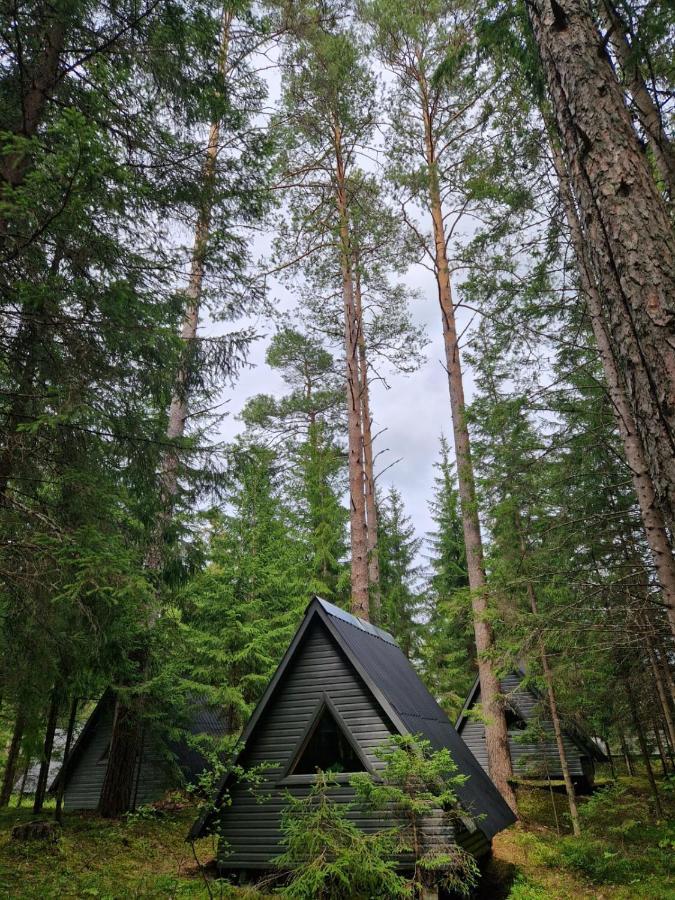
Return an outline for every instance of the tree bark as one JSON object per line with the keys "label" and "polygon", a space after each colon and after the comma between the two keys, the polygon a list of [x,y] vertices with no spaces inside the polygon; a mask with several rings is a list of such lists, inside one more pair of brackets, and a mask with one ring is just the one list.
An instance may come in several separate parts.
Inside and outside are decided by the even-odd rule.
{"label": "tree bark", "polygon": [[[555,736],[556,744],[568,801],[574,836],[579,836],[581,831],[574,785],[570,773],[564,742],[555,692],[553,675],[549,662],[544,640],[540,640],[540,656],[547,693],[548,705]],[[531,610],[534,617],[538,620],[538,607],[536,595],[533,585],[529,578],[526,578],[527,592]],[[520,521],[516,521],[522,558],[525,562],[527,552],[524,538],[520,526]]]}
{"label": "tree bark", "polygon": [[[43,116],[47,101],[55,88],[58,79],[60,59],[63,48],[66,31],[62,11],[49,6],[42,36],[42,49],[34,64],[26,74],[27,89],[21,99],[22,116],[13,133],[28,138],[33,137],[36,133]],[[0,159],[0,179],[11,188],[19,187],[25,177],[29,162],[23,153],[11,152]],[[0,227],[4,232],[5,223],[1,222]]]}
{"label": "tree bark", "polygon": [[16,807],[19,808],[21,807],[23,799],[25,792],[25,788],[28,775],[30,768],[30,759],[26,763],[22,777],[18,796],[17,798]]}
{"label": "tree bark", "polygon": [[646,771],[651,790],[654,800],[657,818],[663,817],[663,810],[651,763],[650,757],[634,694],[628,678],[624,683],[625,685],[632,719]]}
{"label": "tree bark", "polygon": [[631,758],[630,757],[626,743],[624,734],[622,730],[619,730],[619,735],[620,745],[626,766],[627,776],[634,777],[634,771]]}
{"label": "tree bark", "polygon": [[662,674],[654,651],[649,643],[649,638],[647,641],[647,650],[653,675],[663,714],[670,746],[675,750],[675,724],[672,713],[670,703],[662,677]]}
{"label": "tree bark", "polygon": [[667,609],[671,630],[675,636],[675,559],[669,533],[658,502],[640,438],[613,353],[603,311],[605,305],[595,281],[590,259],[561,153],[554,138],[550,141],[553,161],[561,191],[561,196],[577,261],[581,288],[584,295],[591,324],[600,355],[610,398],[636,494],[647,541]]}
{"label": "tree bark", "polygon": [[654,181],[636,135],[619,85],[587,5],[581,0],[526,0],[573,194],[579,209],[584,239],[599,287],[615,362],[636,423],[659,504],[669,527],[675,523],[675,368],[673,283],[675,276],[675,239],[666,204]]}
{"label": "tree bark", "polygon": [[660,725],[656,716],[652,716],[652,728],[661,764],[663,777],[666,778],[668,775],[668,765],[660,729]]}
{"label": "tree bark", "polygon": [[373,621],[377,621],[381,603],[378,545],[378,521],[377,500],[375,486],[372,422],[370,408],[368,364],[362,310],[361,280],[358,265],[358,258],[354,259],[354,269],[355,306],[358,334],[359,375],[361,390],[361,418],[362,432],[365,500],[366,504],[369,598],[370,611]]}
{"label": "tree bark", "polygon": [[55,733],[60,706],[60,697],[58,691],[54,687],[51,697],[46,725],[44,742],[34,800],[33,810],[34,814],[39,814],[42,810],[48,783],[49,768],[51,761]]}
{"label": "tree bark", "polygon": [[334,129],[334,146],[336,170],[336,202],[339,226],[340,258],[344,315],[346,371],[346,390],[348,425],[351,559],[351,610],[357,617],[370,621],[369,596],[368,547],[364,469],[362,456],[363,450],[361,415],[362,392],[359,374],[358,345],[358,324],[356,314],[352,260],[353,256],[349,226],[349,213],[346,186],[346,171],[342,152],[340,127],[336,125]]}
{"label": "tree bark", "polygon": [[[422,106],[425,134],[425,152],[428,171],[428,191],[433,227],[436,277],[441,314],[450,399],[459,494],[464,536],[482,702],[485,718],[486,746],[490,776],[508,805],[517,815],[517,801],[511,782],[513,772],[508,739],[508,733],[499,683],[491,656],[494,645],[494,635],[487,617],[488,609],[487,585],[469,436],[466,418],[463,382],[446,244],[445,228],[439,184],[430,105],[423,100]],[[426,86],[421,83],[422,97],[426,96]]]}
{"label": "tree bark", "polygon": [[664,127],[660,111],[646,85],[634,48],[629,42],[624,22],[611,0],[602,0],[600,7],[601,16],[606,27],[609,42],[620,64],[627,89],[631,96],[637,117],[645,133],[648,145],[653,155],[656,168],[670,197],[675,199],[675,153]]}
{"label": "tree bark", "polygon": [[20,708],[16,715],[15,724],[10,744],[8,751],[2,785],[0,789],[0,807],[7,806],[11,797],[13,786],[16,779],[16,774],[17,768],[25,725],[25,720],[22,712]]}
{"label": "tree bark", "polygon": [[130,810],[140,741],[141,724],[137,709],[126,703],[118,702],[115,707],[107,767],[100,795],[98,810],[101,816],[108,818],[119,817]]}
{"label": "tree bark", "polygon": [[[62,763],[62,768],[64,772],[69,758],[73,739],[78,707],[78,699],[76,696],[72,701],[67,728],[66,738]],[[65,790],[65,777],[62,777],[59,783],[56,799],[55,814],[55,819],[58,823],[62,823],[63,813],[63,802]]]}
{"label": "tree bark", "polygon": [[615,782],[617,777],[613,754],[608,740],[605,736],[604,741],[607,750],[607,754],[611,770],[612,778]]}

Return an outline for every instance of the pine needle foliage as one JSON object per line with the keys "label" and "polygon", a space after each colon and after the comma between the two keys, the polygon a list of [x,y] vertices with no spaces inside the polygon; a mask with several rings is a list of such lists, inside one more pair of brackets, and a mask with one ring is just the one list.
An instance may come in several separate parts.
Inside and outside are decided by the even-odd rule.
{"label": "pine needle foliage", "polygon": [[285,851],[276,861],[279,868],[290,874],[290,880],[280,891],[281,896],[298,900],[341,900],[346,897],[362,900],[369,898],[401,898],[410,896],[406,879],[397,873],[394,855],[397,843],[395,830],[365,834],[349,818],[350,805],[334,800],[330,795],[331,784],[328,776],[320,775],[306,797],[297,797],[287,793],[287,804],[282,814],[281,827]]}

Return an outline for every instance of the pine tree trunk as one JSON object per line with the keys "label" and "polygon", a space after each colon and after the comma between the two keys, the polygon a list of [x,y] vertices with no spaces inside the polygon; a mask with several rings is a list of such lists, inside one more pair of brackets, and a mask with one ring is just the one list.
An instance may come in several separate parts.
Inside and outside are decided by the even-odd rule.
{"label": "pine tree trunk", "polygon": [[666,523],[658,503],[642,445],[613,354],[604,316],[601,294],[595,282],[587,248],[565,170],[565,164],[555,139],[551,139],[552,157],[561,191],[561,195],[577,261],[581,288],[585,298],[591,324],[601,358],[610,398],[639,505],[643,525],[668,614],[671,630],[675,636],[675,558]]}
{"label": "pine tree trunk", "polygon": [[633,725],[637,736],[640,749],[654,801],[657,818],[663,817],[663,810],[651,763],[649,752],[639,715],[633,690],[628,679],[623,683],[625,684]]}
{"label": "pine tree trunk", "polygon": [[656,716],[652,716],[652,728],[661,764],[663,777],[666,778],[668,775],[668,765],[666,755],[664,748],[660,729],[660,725]]}
{"label": "pine tree trunk", "polygon": [[47,719],[43,749],[34,800],[33,810],[34,814],[39,814],[42,810],[48,783],[49,770],[53,749],[54,739],[60,706],[60,695],[55,687],[52,693]]}
{"label": "pine tree trunk", "polygon": [[[560,764],[566,791],[574,836],[579,836],[581,832],[575,790],[569,769],[555,693],[553,675],[549,662],[545,645],[542,639],[540,643],[540,656],[547,693],[548,704],[555,737]],[[538,618],[538,606],[534,586],[528,577],[527,582],[527,592],[531,610],[536,622]],[[524,562],[526,557],[526,550],[525,541],[520,526],[520,519],[519,514],[516,526],[518,531],[521,554]]]}
{"label": "pine tree trunk", "polygon": [[[41,50],[33,66],[24,75],[24,83],[30,85],[21,98],[21,120],[13,133],[29,138],[34,136],[42,119],[47,101],[54,90],[57,82],[61,54],[63,50],[65,35],[65,27],[62,10],[49,6],[42,34]],[[28,169],[28,161],[25,155],[12,153],[0,158],[0,178],[11,188],[17,188],[22,182]],[[4,231],[6,227],[5,221],[0,221],[0,231]]]}
{"label": "pine tree trunk", "polygon": [[[78,699],[76,696],[72,701],[67,728],[66,738],[62,763],[62,768],[64,772],[69,758],[73,739],[78,707]],[[62,823],[63,803],[65,788],[65,777],[62,777],[59,783],[56,799],[55,815],[55,819],[58,823]]]}
{"label": "pine tree trunk", "polygon": [[25,720],[22,712],[20,709],[16,715],[15,724],[7,756],[3,778],[2,786],[0,789],[0,808],[8,805],[16,778],[16,774],[21,746],[25,725]]}
{"label": "pine tree trunk", "polygon": [[610,766],[610,770],[612,775],[612,778],[615,782],[617,777],[613,754],[607,737],[605,737],[604,742],[607,750],[607,754]]}
{"label": "pine tree trunk", "polygon": [[107,768],[101,791],[98,810],[101,816],[108,818],[118,817],[130,811],[136,766],[140,743],[140,719],[137,710],[129,704],[118,702],[115,707]]}
{"label": "pine tree trunk", "polygon": [[675,347],[671,344],[675,319],[673,300],[675,240],[666,204],[652,177],[635,132],[618,83],[587,5],[581,0],[525,0],[547,85],[563,154],[600,293],[614,357],[636,423],[659,504],[669,527],[675,522]]}
{"label": "pine tree trunk", "polygon": [[[166,438],[169,445],[163,456],[160,469],[160,509],[156,526],[145,557],[145,566],[148,571],[159,574],[163,561],[166,532],[172,518],[174,502],[178,491],[179,450],[174,443],[184,436],[188,410],[188,398],[187,391],[194,346],[197,335],[207,245],[210,231],[212,208],[211,189],[214,181],[220,136],[220,122],[211,123],[203,170],[203,182],[206,198],[200,210],[196,223],[189,282],[186,292],[186,305],[181,335],[184,345],[183,358],[175,377],[174,388],[169,410]],[[117,699],[115,709],[109,757],[99,803],[99,811],[102,816],[115,817],[129,810],[132,797],[134,774],[134,761],[140,757],[141,713],[138,703],[133,709]],[[223,82],[227,76],[230,33],[233,16],[231,9],[226,6],[223,11],[219,69]],[[142,651],[138,661],[140,671],[146,671],[149,660],[146,651]],[[155,625],[157,610],[149,610],[147,625],[150,630]]]}
{"label": "pine tree trunk", "polygon": [[485,719],[485,731],[489,773],[495,785],[512,810],[517,814],[517,801],[511,782],[513,775],[506,721],[499,683],[490,654],[494,647],[494,635],[487,617],[488,609],[487,586],[469,435],[466,419],[464,391],[446,245],[445,229],[437,171],[431,117],[428,105],[422,105],[425,128],[425,150],[429,176],[429,196],[434,235],[436,276],[441,314],[449,388],[458,484],[470,590],[482,703]]}
{"label": "pine tree trunk", "polygon": [[361,282],[357,259],[354,259],[354,270],[355,305],[358,333],[359,374],[361,389],[361,417],[363,448],[364,484],[366,505],[369,593],[369,603],[372,620],[377,621],[381,603],[378,545],[378,517],[375,486],[373,442],[369,392],[369,378],[366,347],[362,313]]}
{"label": "pine tree trunk", "polygon": [[619,736],[621,749],[626,766],[627,776],[634,777],[634,771],[631,758],[627,747],[625,737],[623,731],[619,729]]}
{"label": "pine tree trunk", "polygon": [[664,128],[660,112],[645,83],[638,60],[628,39],[625,26],[618,11],[611,0],[602,0],[600,7],[601,17],[607,29],[608,40],[621,66],[625,84],[632,98],[637,117],[645,133],[659,175],[670,197],[675,199],[675,153]]}
{"label": "pine tree trunk", "polygon": [[25,792],[25,788],[28,775],[30,768],[30,759],[26,763],[23,774],[16,803],[16,807],[19,808],[22,806],[22,803]]}
{"label": "pine tree trunk", "polygon": [[344,313],[348,431],[351,558],[351,612],[368,622],[370,618],[369,599],[368,548],[364,468],[362,457],[363,448],[361,418],[362,393],[359,375],[358,346],[358,325],[356,314],[352,265],[352,253],[346,185],[346,174],[341,146],[341,135],[339,127],[335,126],[334,141],[336,172],[336,200],[339,224],[340,256]]}
{"label": "pine tree trunk", "polygon": [[675,724],[672,713],[669,698],[667,694],[658,662],[648,639],[647,644],[647,650],[653,675],[663,714],[670,746],[675,750]]}

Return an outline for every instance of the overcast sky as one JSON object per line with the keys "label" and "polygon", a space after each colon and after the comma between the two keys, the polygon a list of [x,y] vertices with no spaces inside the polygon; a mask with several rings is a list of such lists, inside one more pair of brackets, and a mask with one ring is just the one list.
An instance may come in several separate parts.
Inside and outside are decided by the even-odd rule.
{"label": "overcast sky", "polygon": [[[386,385],[376,381],[372,386],[371,411],[374,419],[373,434],[380,433],[375,444],[377,456],[378,487],[381,495],[393,484],[400,492],[418,535],[423,536],[433,527],[427,507],[433,490],[434,464],[438,457],[440,434],[446,434],[452,448],[452,432],[447,377],[442,361],[444,357],[441,320],[435,278],[425,267],[416,264],[401,281],[420,294],[411,307],[414,321],[425,326],[429,342],[425,349],[425,361],[418,371],[410,375],[387,371]],[[286,389],[278,374],[265,364],[265,354],[274,331],[283,325],[285,315],[289,317],[297,302],[282,285],[271,283],[269,299],[279,314],[278,322],[271,322],[261,317],[250,320],[257,333],[263,335],[252,348],[249,367],[244,370],[234,388],[228,387],[223,394],[229,414],[223,421],[221,436],[231,441],[244,427],[237,417],[248,398],[258,393],[283,393]],[[271,107],[277,102],[281,90],[278,70],[268,68],[265,72]],[[254,254],[259,257],[265,253],[270,241],[269,234],[255,241]],[[472,399],[472,374],[465,368],[465,388],[467,403]],[[466,314],[458,312],[458,331],[461,336],[467,321]],[[206,330],[218,333],[222,328],[206,325]],[[431,228],[430,219],[423,224]],[[457,301],[457,285],[453,285]],[[363,168],[370,167],[364,159]]]}
{"label": "overcast sky", "polygon": [[[373,434],[382,432],[376,441],[375,452],[379,453],[377,469],[383,473],[378,480],[379,492],[385,492],[392,483],[399,489],[418,534],[423,536],[432,526],[428,509],[434,478],[433,466],[438,457],[440,433],[444,433],[452,444],[452,430],[446,372],[441,361],[444,357],[440,316],[435,281],[431,273],[421,266],[414,266],[403,280],[419,292],[419,299],[414,300],[411,308],[415,321],[425,325],[429,342],[425,350],[425,361],[420,369],[411,375],[389,372],[387,376],[388,387],[377,381],[373,384],[371,408],[374,420]],[[221,436],[229,442],[244,427],[237,417],[248,398],[257,393],[283,393],[287,390],[278,374],[265,363],[265,354],[274,331],[289,317],[296,301],[280,286],[272,286],[269,297],[281,315],[275,324],[261,317],[250,321],[262,337],[255,342],[250,357],[250,366],[243,371],[235,387],[224,390],[223,400],[228,400],[228,415],[222,423]],[[465,381],[467,400],[471,399],[471,376],[467,370]],[[463,322],[460,316],[459,329],[461,334]]]}

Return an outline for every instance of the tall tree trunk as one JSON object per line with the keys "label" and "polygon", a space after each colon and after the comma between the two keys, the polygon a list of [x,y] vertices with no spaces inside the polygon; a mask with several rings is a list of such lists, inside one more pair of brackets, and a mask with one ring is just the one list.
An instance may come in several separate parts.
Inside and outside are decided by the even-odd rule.
{"label": "tall tree trunk", "polygon": [[664,127],[660,111],[646,85],[634,47],[629,42],[625,25],[612,0],[602,0],[600,7],[601,17],[606,28],[609,42],[620,64],[626,87],[631,96],[638,119],[644,131],[659,175],[670,197],[675,199],[675,153]]}
{"label": "tall tree trunk", "polygon": [[[70,753],[73,739],[78,707],[78,698],[74,697],[71,704],[67,728],[66,738],[62,763],[62,769],[65,774],[65,768],[69,760]],[[55,814],[55,819],[58,823],[62,823],[63,813],[63,804],[65,789],[65,777],[62,777],[59,783],[56,799]]]}
{"label": "tall tree trunk", "polygon": [[55,686],[52,691],[47,720],[43,747],[37,784],[34,799],[33,812],[38,815],[42,810],[48,783],[49,771],[53,749],[54,739],[60,706],[60,695],[58,690]]}
{"label": "tall tree trunk", "polygon": [[25,720],[22,710],[18,709],[16,716],[14,728],[7,755],[2,785],[0,789],[0,807],[4,807],[8,805],[15,780],[23,735],[25,726]]}
{"label": "tall tree trunk", "polygon": [[[491,656],[494,645],[493,631],[487,617],[488,611],[487,585],[469,436],[467,425],[463,382],[446,244],[445,228],[438,177],[431,113],[428,103],[423,101],[422,107],[425,129],[425,151],[429,177],[428,188],[435,246],[435,268],[441,314],[450,399],[459,493],[473,616],[473,620],[482,703],[485,719],[486,747],[490,775],[501,795],[517,815],[517,801],[511,782],[513,775],[506,721],[499,683]],[[426,85],[422,84],[421,89],[426,97]]]}
{"label": "tall tree trunk", "polygon": [[[49,5],[41,37],[41,49],[34,63],[26,74],[24,81],[28,86],[21,99],[21,119],[14,130],[15,134],[28,138],[35,136],[43,116],[47,101],[54,90],[58,79],[60,59],[63,50],[65,35],[65,24],[63,18],[63,10]],[[23,153],[12,152],[0,158],[0,178],[11,188],[19,187],[25,177],[29,162]],[[5,221],[0,221],[0,233],[5,230],[6,225]]]}
{"label": "tall tree trunk", "polygon": [[577,261],[581,288],[584,295],[591,324],[600,355],[611,401],[638,502],[647,541],[668,613],[671,629],[675,636],[675,557],[665,520],[658,503],[642,445],[614,356],[605,322],[602,296],[595,282],[587,246],[571,191],[563,157],[553,136],[551,142],[552,157],[561,191],[561,197]]}
{"label": "tall tree trunk", "polygon": [[610,770],[612,775],[612,778],[615,782],[617,777],[613,754],[607,737],[605,737],[604,741],[610,766]]}
{"label": "tall tree trunk", "polygon": [[663,714],[670,746],[675,750],[675,724],[671,710],[670,701],[663,682],[662,673],[655,655],[648,636],[646,645],[654,680]]}
{"label": "tall tree trunk", "polygon": [[361,390],[361,417],[363,448],[364,481],[366,508],[369,591],[370,612],[373,620],[377,621],[381,603],[379,558],[378,551],[378,517],[375,485],[372,422],[370,407],[368,363],[363,320],[361,285],[358,258],[355,254],[354,269],[355,305],[358,334],[359,375]]}
{"label": "tall tree trunk", "polygon": [[344,314],[349,466],[351,561],[351,609],[354,614],[366,620],[370,620],[367,524],[361,416],[362,392],[359,374],[358,345],[358,323],[356,315],[352,261],[353,257],[349,224],[349,213],[346,186],[346,173],[341,144],[341,131],[336,124],[334,132],[334,144],[336,171],[336,201],[339,225],[340,257]]}
{"label": "tall tree trunk", "polygon": [[628,749],[623,731],[619,729],[619,735],[620,745],[626,766],[627,776],[634,777],[634,771],[632,761]]}
{"label": "tall tree trunk", "polygon": [[624,682],[628,699],[633,725],[637,736],[640,749],[654,801],[657,818],[663,817],[663,810],[651,763],[649,752],[641,722],[634,693],[631,686],[628,677]]}
{"label": "tall tree trunk", "polygon": [[[540,642],[540,656],[547,693],[548,704],[555,737],[560,764],[566,791],[574,836],[579,836],[581,831],[574,785],[571,776],[564,744],[562,730],[554,687],[554,680],[543,638]],[[536,595],[532,582],[526,574],[526,587],[531,610],[537,627],[538,607]],[[520,516],[516,513],[517,519],[516,525],[518,532],[521,554],[524,563],[527,556],[527,549],[520,525]]]}
{"label": "tall tree trunk", "polygon": [[668,764],[661,733],[659,720],[657,716],[653,715],[652,718],[652,728],[662,769],[662,774],[665,779],[668,775]]}
{"label": "tall tree trunk", "polygon": [[642,151],[619,85],[588,7],[582,0],[525,0],[547,85],[563,154],[600,293],[614,356],[637,427],[656,494],[669,528],[675,523],[675,348],[672,342],[675,314],[673,299],[675,238],[665,201],[659,192]]}
{"label": "tall tree trunk", "polygon": [[25,792],[25,788],[30,767],[31,761],[28,759],[25,766],[22,777],[18,795],[16,803],[16,807],[19,808],[21,807],[23,799]]}
{"label": "tall tree trunk", "polygon": [[[175,444],[185,433],[185,425],[188,415],[188,381],[198,327],[206,254],[211,222],[213,202],[212,192],[220,140],[220,121],[211,123],[203,170],[204,200],[197,218],[188,286],[186,290],[186,304],[181,336],[184,343],[183,358],[175,377],[173,392],[169,410],[166,438],[169,445],[162,458],[160,469],[160,509],[156,526],[145,557],[145,569],[158,575],[161,570],[167,529],[172,517],[175,499],[178,491],[179,449]],[[142,732],[140,720],[141,708],[131,708],[117,699],[115,710],[108,763],[99,803],[99,811],[102,816],[114,817],[130,809],[132,798],[135,764],[141,753],[139,745]],[[223,10],[219,71],[224,83],[227,76],[230,35],[233,13],[227,5]],[[148,629],[153,628],[158,613],[151,609],[148,616]],[[147,652],[142,652],[139,668],[144,672],[148,666]]]}
{"label": "tall tree trunk", "polygon": [[140,741],[141,724],[138,710],[130,704],[121,701],[116,703],[114,713],[107,767],[100,795],[98,811],[103,817],[114,818],[122,815],[130,810],[132,797],[133,786]]}

